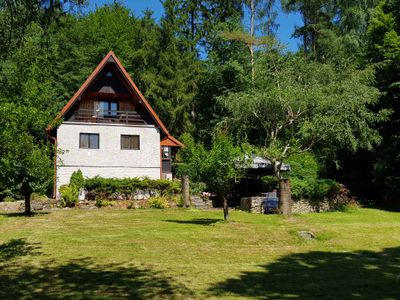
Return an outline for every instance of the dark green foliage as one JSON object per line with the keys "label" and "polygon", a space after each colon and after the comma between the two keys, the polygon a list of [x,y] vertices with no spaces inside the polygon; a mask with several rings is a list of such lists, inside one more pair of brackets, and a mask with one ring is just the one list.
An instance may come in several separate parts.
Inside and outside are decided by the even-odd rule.
{"label": "dark green foliage", "polygon": [[98,194],[108,199],[113,193],[123,194],[127,198],[137,190],[149,190],[157,192],[163,195],[174,195],[180,192],[181,188],[180,185],[180,181],[174,181],[161,179],[159,180],[154,180],[146,178],[127,178],[123,179],[109,178],[95,177],[93,178],[85,179],[84,186],[85,188],[92,196],[94,199]]}
{"label": "dark green foliage", "polygon": [[204,147],[204,145],[195,143],[191,137],[187,135],[183,137],[183,142],[186,146],[180,150],[178,154],[182,162],[178,168],[180,173],[188,174],[194,181],[200,181],[205,183],[210,190],[221,196],[225,196],[234,183],[244,175],[244,161],[245,151],[240,147],[235,146],[231,137],[220,134],[215,137],[209,150]]}
{"label": "dark green foliage", "polygon": [[264,189],[264,190],[269,191],[278,190],[279,186],[279,183],[277,178],[276,177],[276,176],[269,175],[267,176],[263,176],[261,179],[263,183]]}
{"label": "dark green foliage", "polygon": [[282,6],[285,11],[300,13],[304,23],[296,28],[293,35],[301,39],[304,52],[309,54],[312,58],[333,63],[346,64],[356,62],[361,63],[366,50],[367,38],[367,28],[371,10],[376,4],[378,0],[369,0],[367,1],[359,0],[282,0]]}
{"label": "dark green foliage", "polygon": [[377,152],[377,156],[374,168],[375,186],[380,191],[379,195],[386,204],[390,201],[398,202],[400,195],[400,155],[400,63],[400,0],[382,0],[373,12],[373,16],[368,29],[369,39],[369,56],[376,65],[377,69],[377,80],[376,85],[383,93],[376,109],[383,108],[390,109],[392,112],[389,119],[381,128],[381,133],[383,137],[383,143]]}

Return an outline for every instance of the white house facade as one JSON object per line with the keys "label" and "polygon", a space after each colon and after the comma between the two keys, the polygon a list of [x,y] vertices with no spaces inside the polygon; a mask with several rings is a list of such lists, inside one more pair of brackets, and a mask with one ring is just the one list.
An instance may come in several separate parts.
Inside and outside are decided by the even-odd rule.
{"label": "white house facade", "polygon": [[91,178],[97,176],[108,178],[147,177],[154,179],[172,178],[171,167],[172,149],[183,145],[171,135],[134,83],[113,52],[111,50],[62,110],[55,122],[56,126],[50,125],[47,129],[47,133],[58,149],[55,159],[55,173],[54,196],[58,196],[58,190],[61,185],[68,184],[72,173],[80,169],[85,177]]}

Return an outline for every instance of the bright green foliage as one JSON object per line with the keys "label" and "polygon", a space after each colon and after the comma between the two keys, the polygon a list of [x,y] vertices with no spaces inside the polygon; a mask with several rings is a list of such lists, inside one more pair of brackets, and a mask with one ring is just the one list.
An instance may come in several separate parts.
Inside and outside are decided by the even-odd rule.
{"label": "bright green foliage", "polygon": [[148,200],[149,207],[152,208],[160,209],[164,209],[169,207],[168,199],[166,197],[160,196],[156,196],[158,197],[153,197]]}
{"label": "bright green foliage", "polygon": [[51,146],[46,140],[44,130],[51,119],[55,109],[54,100],[55,91],[49,78],[50,70],[49,62],[51,55],[44,50],[44,43],[42,39],[43,30],[33,22],[27,30],[19,49],[0,63],[0,83],[2,87],[0,93],[0,194],[10,190],[15,195],[22,195],[25,199],[26,213],[30,212],[29,200],[32,192],[45,193],[49,188],[52,178]]}
{"label": "bright green foliage", "polygon": [[314,156],[310,153],[306,152],[296,153],[290,156],[287,161],[290,165],[292,169],[289,176],[307,180],[313,180],[317,179],[319,170],[319,166]]}
{"label": "bright green foliage", "polygon": [[292,196],[295,198],[312,198],[314,195],[314,191],[317,184],[319,166],[313,155],[309,153],[306,152],[302,153],[296,153],[290,156],[287,161],[290,165],[292,170],[289,174],[291,181],[291,186]]}
{"label": "bright green foliage", "polygon": [[267,54],[262,62],[263,71],[256,80],[256,86],[245,91],[236,93],[229,93],[219,98],[220,104],[224,106],[228,113],[225,119],[219,125],[232,131],[238,140],[244,139],[260,146],[265,147],[263,155],[273,161],[281,161],[289,154],[301,150],[312,149],[322,154],[330,153],[331,157],[338,151],[345,150],[355,151],[360,148],[370,149],[380,141],[378,132],[371,126],[386,117],[386,112],[374,113],[368,107],[377,101],[378,91],[370,85],[372,74],[369,70],[360,71],[353,69],[339,70],[330,65],[316,62],[310,62],[298,55],[279,56],[274,54]]}
{"label": "bright green foliage", "polygon": [[108,199],[97,198],[96,201],[95,205],[100,208],[105,207],[113,206],[114,202],[115,201],[106,200]]}
{"label": "bright green foliage", "polygon": [[59,188],[59,192],[61,197],[61,204],[65,207],[74,207],[79,201],[78,196],[79,198],[79,193],[80,189],[84,186],[84,179],[81,170],[78,170],[73,172],[70,178],[70,183],[65,185],[63,185]]}
{"label": "bright green foliage", "polygon": [[181,171],[190,175],[192,179],[201,181],[207,184],[208,188],[220,196],[225,197],[234,183],[239,180],[244,175],[245,155],[243,148],[234,145],[232,139],[228,136],[217,134],[213,140],[209,151],[201,144],[196,144],[190,136],[185,136],[183,140],[185,147],[179,151],[179,155],[183,162],[179,167]]}
{"label": "bright green foliage", "polygon": [[306,152],[296,153],[288,157],[287,161],[290,165],[292,170],[289,174],[291,181],[291,186],[292,196],[297,199],[304,198],[319,200],[321,200],[325,197],[331,195],[338,190],[339,186],[334,180],[329,180],[319,179],[319,166],[314,156],[310,153]]}
{"label": "bright green foliage", "polygon": [[61,198],[61,202],[64,207],[73,207],[77,204],[79,200],[78,199],[79,189],[74,185],[69,184],[71,185],[64,185],[60,186],[59,191]]}
{"label": "bright green foliage", "polygon": [[70,178],[70,185],[72,185],[78,188],[79,189],[83,187],[84,185],[84,180],[85,182],[82,171],[79,168],[78,170],[73,172]]}

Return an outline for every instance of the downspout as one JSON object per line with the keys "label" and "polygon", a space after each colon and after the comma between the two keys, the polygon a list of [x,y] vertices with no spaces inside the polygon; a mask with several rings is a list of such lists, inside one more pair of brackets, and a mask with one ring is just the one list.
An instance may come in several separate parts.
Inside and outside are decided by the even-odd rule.
{"label": "downspout", "polygon": [[57,180],[57,139],[50,134],[50,130],[46,129],[46,133],[48,137],[52,142],[54,146],[54,160],[53,164],[54,166],[53,185],[53,199],[56,199]]}
{"label": "downspout", "polygon": [[163,175],[162,164],[162,154],[163,156],[162,150],[162,146],[160,141],[160,179],[163,179],[162,173]]}

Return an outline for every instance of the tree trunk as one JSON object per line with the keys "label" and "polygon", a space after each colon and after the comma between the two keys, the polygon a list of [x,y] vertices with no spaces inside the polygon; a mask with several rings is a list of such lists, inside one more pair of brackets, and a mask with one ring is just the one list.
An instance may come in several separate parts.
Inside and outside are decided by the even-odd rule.
{"label": "tree trunk", "polygon": [[225,196],[226,195],[221,196],[223,197],[223,204],[224,220],[226,221],[228,220],[229,212],[228,202]]}
{"label": "tree trunk", "polygon": [[[255,31],[254,25],[255,11],[255,5],[254,0],[251,0],[250,4],[251,14],[250,29],[250,33],[251,39],[253,39]],[[251,66],[251,74],[252,80],[254,83],[255,78],[255,74],[254,57],[254,42],[255,41],[251,40],[250,48]]]}
{"label": "tree trunk", "polygon": [[280,210],[283,215],[289,215],[291,214],[292,206],[291,192],[290,183],[289,179],[280,179],[279,182],[279,190]]}
{"label": "tree trunk", "polygon": [[25,187],[27,188],[24,188],[25,212],[26,215],[30,215],[31,213],[31,189],[29,187]]}
{"label": "tree trunk", "polygon": [[187,175],[183,175],[182,178],[182,193],[184,205],[185,207],[189,207],[190,203],[190,193],[189,178]]}

